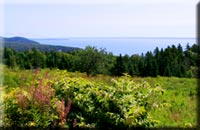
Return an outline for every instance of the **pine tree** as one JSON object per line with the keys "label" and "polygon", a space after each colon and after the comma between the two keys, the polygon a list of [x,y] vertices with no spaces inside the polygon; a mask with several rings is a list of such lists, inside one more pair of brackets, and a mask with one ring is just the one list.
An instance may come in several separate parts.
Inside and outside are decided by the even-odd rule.
{"label": "pine tree", "polygon": [[113,73],[115,74],[113,75],[122,76],[125,71],[124,67],[123,58],[121,54],[116,58],[116,63],[115,63],[113,71],[115,71]]}

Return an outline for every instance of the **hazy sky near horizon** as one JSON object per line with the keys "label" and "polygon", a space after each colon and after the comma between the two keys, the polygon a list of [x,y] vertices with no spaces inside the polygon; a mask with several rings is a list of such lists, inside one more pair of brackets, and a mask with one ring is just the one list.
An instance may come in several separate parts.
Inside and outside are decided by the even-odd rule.
{"label": "hazy sky near horizon", "polygon": [[32,38],[46,38],[81,37],[196,37],[196,7],[198,0],[123,0],[55,0],[43,0],[42,2],[37,0],[7,0],[0,3],[4,9],[0,11],[0,15],[3,19],[2,24],[4,29],[0,30],[0,34],[7,37],[16,36],[22,36]]}

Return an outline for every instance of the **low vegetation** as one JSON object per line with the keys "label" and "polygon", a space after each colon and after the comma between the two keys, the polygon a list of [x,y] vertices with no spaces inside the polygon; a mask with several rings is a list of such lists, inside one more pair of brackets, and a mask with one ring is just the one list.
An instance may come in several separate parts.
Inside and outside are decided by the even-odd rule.
{"label": "low vegetation", "polygon": [[193,78],[160,77],[153,78],[151,77],[142,78],[138,77],[131,77],[126,74],[120,77],[115,77],[98,75],[93,77],[88,77],[85,73],[73,72],[68,72],[64,70],[48,69],[36,69],[30,70],[10,69],[4,66],[4,84],[3,88],[5,93],[4,100],[4,116],[3,125],[6,127],[40,127],[45,128],[49,127],[72,128],[97,128],[101,129],[106,128],[119,128],[123,129],[131,127],[167,127],[171,126],[178,127],[195,127],[196,123],[197,102],[196,95],[196,87],[197,81]]}

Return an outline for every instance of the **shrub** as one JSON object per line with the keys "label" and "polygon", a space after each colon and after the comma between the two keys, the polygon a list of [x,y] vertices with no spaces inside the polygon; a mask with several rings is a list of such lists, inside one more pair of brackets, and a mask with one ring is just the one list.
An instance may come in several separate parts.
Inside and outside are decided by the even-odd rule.
{"label": "shrub", "polygon": [[52,85],[56,92],[58,99],[63,98],[66,100],[71,97],[73,103],[71,107],[71,111],[69,114],[70,122],[72,119],[76,119],[76,127],[87,128],[123,128],[121,129],[132,127],[144,127],[155,126],[153,125],[159,121],[152,119],[149,113],[156,108],[157,109],[163,105],[159,100],[152,100],[155,99],[159,99],[159,95],[162,95],[164,91],[160,87],[159,85],[152,87],[147,82],[139,83],[133,81],[130,76],[126,75],[123,76],[118,79],[112,79],[112,85],[109,86],[103,83],[99,83],[91,82],[82,78],[73,78],[69,77],[67,73],[63,71],[63,72],[59,73],[56,80]]}
{"label": "shrub", "polygon": [[129,75],[125,75],[119,78],[113,79],[109,85],[102,82],[92,82],[87,79],[70,77],[66,71],[57,71],[54,76],[50,78],[47,73],[44,75],[39,74],[37,69],[36,70],[32,82],[28,86],[12,88],[6,95],[4,101],[4,123],[5,127],[38,127],[42,128],[53,127],[70,128],[74,127],[79,128],[97,128],[101,129],[106,128],[123,129],[133,127],[146,127],[153,126],[157,121],[151,118],[150,111],[160,108],[163,104],[159,101],[160,95],[162,95],[164,91],[159,85],[153,86],[144,81],[139,83],[134,81]]}
{"label": "shrub", "polygon": [[[57,127],[59,126],[63,128],[67,127],[66,120],[60,120],[60,114],[61,116],[60,110],[58,107],[58,103],[60,102],[55,96],[55,91],[51,86],[51,80],[47,78],[49,77],[46,75],[39,75],[35,73],[33,82],[32,82],[30,86],[28,86],[21,88],[17,87],[12,89],[4,98],[4,126],[7,127],[37,127],[42,128],[53,127]],[[69,108],[71,104],[67,106],[67,111],[69,114]],[[64,107],[65,109],[65,106],[61,106]]]}

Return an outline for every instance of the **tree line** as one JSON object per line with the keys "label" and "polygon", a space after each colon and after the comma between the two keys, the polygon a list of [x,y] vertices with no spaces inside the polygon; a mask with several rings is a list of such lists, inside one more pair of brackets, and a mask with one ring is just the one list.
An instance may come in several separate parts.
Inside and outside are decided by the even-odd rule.
{"label": "tree line", "polygon": [[188,43],[185,49],[179,44],[178,46],[173,45],[169,46],[165,49],[156,47],[154,51],[149,51],[140,55],[136,54],[130,55],[132,56],[127,55],[121,56],[123,55],[116,56],[111,53],[108,53],[105,48],[100,48],[88,46],[84,49],[80,49],[76,51],[70,52],[60,52],[52,51],[48,52],[40,51],[34,48],[32,50],[22,51],[16,51],[11,48],[3,48],[3,63],[9,67],[13,68],[17,67],[21,69],[47,68],[56,68],[73,72],[77,71],[82,72],[86,72],[87,76],[101,74],[109,75],[120,76],[126,73],[132,76],[149,76],[154,77],[158,76],[162,76],[191,77],[196,77],[198,68],[197,64],[198,54],[199,48],[197,44],[193,44],[191,47]]}

